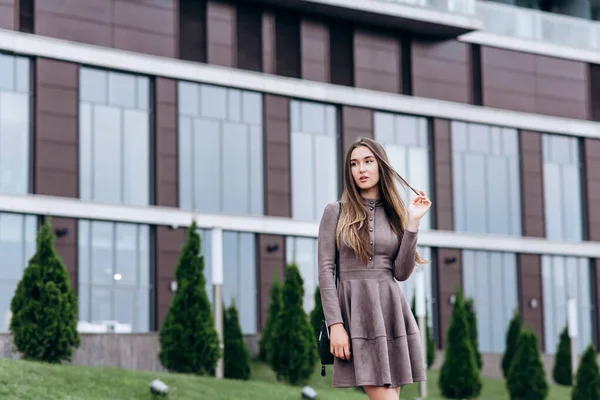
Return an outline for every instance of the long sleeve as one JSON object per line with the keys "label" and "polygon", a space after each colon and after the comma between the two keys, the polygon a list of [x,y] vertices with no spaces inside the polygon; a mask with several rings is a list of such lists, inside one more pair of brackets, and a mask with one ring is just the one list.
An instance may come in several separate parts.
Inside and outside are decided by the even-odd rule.
{"label": "long sleeve", "polygon": [[328,326],[343,322],[340,307],[339,300],[335,283],[335,253],[336,245],[335,234],[339,204],[337,203],[329,203],[325,208],[320,223],[318,235],[318,278],[323,309],[325,319]]}
{"label": "long sleeve", "polygon": [[405,230],[395,262],[393,270],[395,279],[399,281],[405,281],[410,277],[416,265],[415,261],[418,233],[407,230]]}

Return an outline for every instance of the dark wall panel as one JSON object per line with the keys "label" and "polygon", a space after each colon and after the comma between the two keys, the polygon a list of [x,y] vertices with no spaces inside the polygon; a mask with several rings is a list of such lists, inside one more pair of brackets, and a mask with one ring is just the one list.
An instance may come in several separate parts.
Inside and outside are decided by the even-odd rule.
{"label": "dark wall panel", "polygon": [[435,228],[439,230],[454,230],[453,219],[452,163],[451,136],[451,124],[449,120],[439,119],[433,119],[433,131],[434,195],[434,211]]}
{"label": "dark wall panel", "polygon": [[538,337],[540,347],[544,352],[545,341],[543,340],[544,336],[543,303],[542,274],[541,259],[540,255],[526,254],[518,254],[518,282],[519,301],[521,316],[524,326],[534,331]]}
{"label": "dark wall panel", "polygon": [[387,92],[398,93],[402,93],[402,79],[401,44],[399,38],[391,35],[362,29],[356,29],[354,33],[354,82],[356,87]]}
{"label": "dark wall panel", "polygon": [[177,81],[164,78],[156,78],[155,95],[155,114],[156,118],[155,125],[156,136],[155,143],[155,199],[156,205],[162,206],[177,207],[179,206],[178,196],[179,192],[178,179],[178,164],[177,95]]}
{"label": "dark wall panel", "polygon": [[360,137],[374,138],[373,114],[373,110],[347,106],[342,106],[341,115],[342,113],[341,154],[340,160],[345,164],[346,153],[353,142]]}
{"label": "dark wall panel", "polygon": [[18,0],[0,0],[0,29],[6,29],[13,30],[18,28],[17,22],[18,20]]}
{"label": "dark wall panel", "polygon": [[600,121],[600,65],[596,64],[590,64],[589,67],[590,82],[591,110],[591,119],[595,121]]}
{"label": "dark wall panel", "polygon": [[[276,274],[281,284],[284,279],[286,254],[285,245],[285,237],[276,235],[257,235],[258,249],[257,253],[259,258],[258,262],[259,268],[258,274],[259,276],[258,289],[259,293],[258,300],[259,324],[258,330],[262,331],[266,324],[270,302],[273,278]],[[277,250],[270,252],[266,249],[274,245],[278,245]]]}
{"label": "dark wall panel", "polygon": [[237,45],[237,64],[238,68],[261,72],[262,70],[262,18],[263,20],[262,10],[254,4],[239,3],[237,6],[237,24],[236,22],[237,35],[236,39]]}
{"label": "dark wall panel", "polygon": [[67,230],[67,234],[61,237],[56,237],[55,242],[55,247],[58,254],[64,263],[69,275],[72,287],[78,292],[78,224],[76,219],[55,217],[52,217],[52,226],[54,230]]}
{"label": "dark wall panel", "polygon": [[206,9],[207,7],[206,0],[179,0],[179,30],[178,34],[179,48],[179,58],[186,60],[200,62],[206,62]]}
{"label": "dark wall panel", "polygon": [[157,226],[156,231],[155,255],[156,265],[155,273],[156,312],[157,329],[158,329],[164,320],[171,303],[173,294],[170,287],[171,282],[175,280],[175,269],[185,240],[186,228],[173,229],[163,226]]}
{"label": "dark wall panel", "polygon": [[412,69],[412,91],[414,96],[431,98],[464,103],[472,103],[473,86],[471,68],[471,48],[469,44],[456,41],[438,41],[422,39],[413,39],[411,47]]}
{"label": "dark wall panel", "polygon": [[237,67],[237,57],[236,10],[235,5],[231,3],[219,2],[209,0],[207,3],[206,17],[207,29],[207,63],[230,67]]}
{"label": "dark wall panel", "polygon": [[481,53],[483,102],[485,106],[564,117],[582,119],[588,119],[590,115],[590,107],[588,81],[589,69],[585,63],[482,46]]}
{"label": "dark wall panel", "polygon": [[78,156],[79,152],[78,131],[78,65],[69,63],[39,58],[35,62],[35,144],[34,193],[75,198],[79,197],[78,178]]}
{"label": "dark wall panel", "polygon": [[121,0],[45,0],[36,2],[35,9],[35,33],[68,40],[168,57],[177,57],[177,42],[176,24],[178,12],[177,7],[177,0],[151,1]]}
{"label": "dark wall panel", "polygon": [[600,242],[600,140],[596,139],[584,139],[584,146],[585,162],[584,160],[586,182],[585,182],[587,198],[584,200],[587,205],[586,211],[588,217],[587,236],[589,240]]}
{"label": "dark wall panel", "polygon": [[301,51],[300,47],[301,43],[300,32],[300,18],[298,14],[293,12],[286,12],[279,10],[275,16],[275,50],[276,74],[288,77],[297,78],[301,78]]}
{"label": "dark wall panel", "polygon": [[542,141],[540,133],[529,131],[520,131],[519,135],[520,157],[522,213],[522,228],[524,236],[545,238],[545,234],[543,178]]}
{"label": "dark wall panel", "polygon": [[332,20],[329,25],[329,36],[330,42],[329,46],[330,52],[330,79],[333,84],[349,86],[354,86],[354,28],[352,24],[348,22],[339,20]]}
{"label": "dark wall panel", "polygon": [[301,23],[301,75],[303,79],[325,82],[330,82],[330,46],[329,29],[327,25],[319,21],[310,19],[304,19]]}
{"label": "dark wall panel", "polygon": [[439,343],[439,348],[444,348],[446,343],[446,333],[450,323],[453,305],[452,300],[456,293],[457,286],[462,288],[462,251],[458,249],[447,249],[439,248],[437,251],[438,256],[437,261],[437,302],[438,324],[437,324]]}

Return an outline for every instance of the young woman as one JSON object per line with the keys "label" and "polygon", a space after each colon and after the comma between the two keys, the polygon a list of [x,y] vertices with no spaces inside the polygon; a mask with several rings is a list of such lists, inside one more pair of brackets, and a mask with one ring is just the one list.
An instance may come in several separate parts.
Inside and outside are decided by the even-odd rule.
{"label": "young woman", "polygon": [[[403,281],[409,278],[416,264],[426,263],[416,251],[417,237],[420,220],[430,210],[431,202],[424,191],[417,192],[391,167],[384,149],[377,141],[363,138],[352,144],[347,154],[344,169],[344,190],[341,201],[341,213],[338,220],[339,202],[332,202],[326,206],[320,223],[318,241],[318,260],[319,282],[325,319],[330,331],[330,349],[334,356],[333,387],[362,386],[370,400],[397,400],[403,385],[426,380],[426,373],[418,328],[409,304],[396,281]],[[406,207],[397,189],[396,180],[413,190],[417,196]],[[339,284],[336,289],[335,277],[336,245],[339,249]]]}

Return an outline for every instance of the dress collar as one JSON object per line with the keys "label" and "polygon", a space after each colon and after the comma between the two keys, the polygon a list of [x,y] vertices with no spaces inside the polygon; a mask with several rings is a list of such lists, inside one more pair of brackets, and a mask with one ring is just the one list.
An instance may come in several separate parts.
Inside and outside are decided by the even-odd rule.
{"label": "dress collar", "polygon": [[378,200],[369,198],[361,197],[364,205],[367,206],[374,206],[379,207],[383,205],[382,200],[380,199]]}

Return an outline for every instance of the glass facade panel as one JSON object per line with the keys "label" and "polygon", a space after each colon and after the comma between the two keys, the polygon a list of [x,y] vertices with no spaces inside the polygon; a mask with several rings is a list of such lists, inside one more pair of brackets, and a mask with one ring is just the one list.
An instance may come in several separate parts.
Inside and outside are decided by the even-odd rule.
{"label": "glass facade panel", "polygon": [[258,93],[187,82],[179,82],[179,168],[180,180],[179,191],[181,208],[209,212],[260,215],[264,214],[263,191],[262,96]]}
{"label": "glass facade panel", "polygon": [[0,268],[0,333],[4,333],[9,332],[10,321],[11,317],[10,304],[15,293],[16,288],[30,259],[34,254],[36,250],[37,220],[37,216],[5,213],[0,213],[0,257],[2,261]]}
{"label": "glass facade panel", "polygon": [[30,83],[31,69],[29,59],[0,53],[0,194],[27,194],[30,190],[30,148],[31,126],[31,92]]}
{"label": "glass facade panel", "polygon": [[518,309],[517,262],[516,254],[497,252],[463,250],[463,281],[465,298],[473,298],[477,317],[478,337],[481,352],[498,353],[504,353],[506,333],[514,311]]}
{"label": "glass facade panel", "polygon": [[[247,335],[257,334],[258,330],[258,294],[256,254],[256,234],[250,233],[223,231],[223,299],[226,306],[235,303],[239,316],[242,332]],[[206,281],[206,289],[210,302],[213,303],[214,298],[212,278],[212,266],[211,231],[207,229],[198,229],[201,239],[201,254],[203,255],[205,264],[204,273]]]}
{"label": "glass facade panel", "polygon": [[317,245],[317,239],[301,237],[286,237],[286,265],[294,263],[298,266],[303,280],[304,296],[303,303],[304,309],[307,314],[311,312],[315,306],[315,291],[318,285]]}
{"label": "glass facade panel", "polygon": [[291,169],[292,191],[292,218],[307,221],[317,221],[321,218],[324,207],[329,203],[338,199],[339,171],[338,143],[339,139],[335,106],[311,102],[293,100],[290,104],[291,131]]}
{"label": "glass facade panel", "polygon": [[520,184],[518,139],[517,130],[452,121],[452,149],[454,212],[455,230],[463,232],[497,234],[521,236]]}
{"label": "glass facade panel", "polygon": [[[430,166],[430,148],[428,131],[429,130],[427,118],[379,112],[374,112],[374,138],[381,143],[385,149],[390,162],[396,171],[413,187],[418,190],[424,190],[431,197]],[[405,189],[398,183],[399,191],[406,204],[416,196],[410,189]],[[431,229],[431,213],[427,213],[421,220],[420,229]]]}
{"label": "glass facade panel", "polygon": [[583,237],[581,173],[578,138],[547,134],[542,134],[544,193],[544,208],[546,227],[546,235],[548,239],[555,240],[580,241]]}
{"label": "glass facade panel", "polygon": [[149,79],[145,77],[88,68],[80,68],[80,95],[79,112],[80,134],[80,199],[107,203],[145,206],[150,204],[150,114]]}
{"label": "glass facade panel", "polygon": [[79,305],[79,320],[88,322],[111,321],[129,325],[132,332],[149,332],[151,316],[150,302],[153,286],[150,269],[150,227],[146,225],[80,220],[78,230]]}
{"label": "glass facade panel", "polygon": [[593,330],[592,325],[592,315],[593,311],[591,286],[590,261],[586,258],[551,256],[542,256],[542,276],[545,344],[545,351],[549,354],[555,354],[558,344],[561,331],[567,326],[567,299],[576,298],[578,322],[578,338],[577,343],[579,353],[583,352],[592,341]]}
{"label": "glass facade panel", "polygon": [[425,285],[426,303],[428,315],[428,319],[427,322],[431,329],[431,332],[434,332],[434,307],[435,309],[434,301],[433,282],[432,269],[433,269],[431,249],[428,247],[417,246],[417,250],[422,257],[430,262],[426,264],[415,267],[413,274],[406,281],[398,282],[408,302],[412,305],[412,301],[416,294],[416,281],[419,277],[418,274],[425,274]]}

